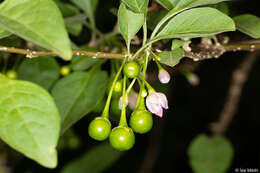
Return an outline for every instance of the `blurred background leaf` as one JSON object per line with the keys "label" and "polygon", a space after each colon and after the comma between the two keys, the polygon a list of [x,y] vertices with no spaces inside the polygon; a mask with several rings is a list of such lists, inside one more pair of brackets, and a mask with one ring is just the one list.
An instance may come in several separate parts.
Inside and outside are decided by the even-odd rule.
{"label": "blurred background leaf", "polygon": [[234,150],[233,152],[233,147],[229,140],[222,136],[209,137],[205,134],[201,134],[196,137],[196,138],[192,140],[190,145],[188,149],[188,152],[190,164],[194,172],[195,173],[224,173],[229,169],[233,156]]}
{"label": "blurred background leaf", "polygon": [[109,143],[105,142],[94,147],[89,151],[87,153],[68,164],[61,170],[61,173],[100,173],[107,169],[108,168],[118,160],[124,153],[125,152],[118,151],[112,148]]}
{"label": "blurred background leaf", "polygon": [[53,83],[59,78],[59,65],[54,57],[48,56],[44,57],[40,57],[31,59],[24,59],[18,69],[18,78],[22,80],[25,80],[33,82],[43,87],[48,90],[52,87]]}

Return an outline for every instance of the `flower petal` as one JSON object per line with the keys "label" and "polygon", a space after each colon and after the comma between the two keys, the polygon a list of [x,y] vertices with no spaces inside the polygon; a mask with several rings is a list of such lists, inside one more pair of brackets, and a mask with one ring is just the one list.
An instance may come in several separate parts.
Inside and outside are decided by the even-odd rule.
{"label": "flower petal", "polygon": [[159,102],[161,106],[165,109],[168,109],[168,101],[166,96],[164,95],[166,94],[161,93],[157,93]]}

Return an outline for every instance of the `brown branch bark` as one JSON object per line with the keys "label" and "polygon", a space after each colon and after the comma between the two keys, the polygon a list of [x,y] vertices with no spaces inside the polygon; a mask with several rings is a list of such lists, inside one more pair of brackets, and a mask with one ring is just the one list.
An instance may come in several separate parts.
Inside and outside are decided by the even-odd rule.
{"label": "brown branch bark", "polygon": [[[220,57],[223,53],[231,51],[249,51],[254,52],[252,51],[260,50],[260,43],[234,43],[230,44],[224,45],[220,44],[208,45],[200,44],[190,51],[185,51],[185,56],[196,61],[204,60],[205,59],[216,58]],[[20,54],[24,54],[28,58],[35,58],[39,56],[58,56],[58,54],[54,52],[48,51],[35,51],[28,49],[23,49],[10,47],[2,46],[0,44],[0,51],[5,52]],[[95,52],[80,50],[74,50],[72,51],[73,55],[82,56],[91,56],[94,58],[99,58],[118,59],[123,59],[127,56],[126,54],[112,53],[99,52]]]}
{"label": "brown branch bark", "polygon": [[[5,52],[13,53],[22,54],[26,55],[27,58],[35,58],[39,56],[58,56],[58,54],[54,52],[44,51],[35,51],[28,49],[22,49],[10,47],[0,46],[0,51]],[[96,52],[95,52],[80,50],[72,50],[73,55],[82,56],[91,56],[94,58],[104,58],[123,59],[127,56],[123,54],[112,53]]]}
{"label": "brown branch bark", "polygon": [[217,122],[210,124],[210,128],[214,135],[223,135],[223,134],[226,130],[229,124],[230,124],[236,113],[240,98],[242,91],[243,88],[248,78],[248,76],[253,65],[257,58],[260,54],[259,50],[258,52],[251,53],[250,52],[248,56],[244,58],[240,65],[234,70],[230,87],[228,93],[227,98],[224,104],[224,108],[220,114],[219,119]]}

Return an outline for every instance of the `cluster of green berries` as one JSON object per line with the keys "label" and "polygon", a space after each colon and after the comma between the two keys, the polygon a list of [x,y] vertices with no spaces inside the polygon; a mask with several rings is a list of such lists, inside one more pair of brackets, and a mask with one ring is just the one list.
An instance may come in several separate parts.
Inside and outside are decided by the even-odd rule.
{"label": "cluster of green berries", "polygon": [[[135,142],[135,137],[134,132],[142,134],[148,132],[152,129],[153,123],[152,114],[144,109],[137,109],[131,114],[129,122],[130,126],[129,128],[127,124],[117,126],[111,130],[111,124],[108,118],[102,116],[98,117],[91,121],[88,128],[89,136],[96,140],[101,141],[105,140],[105,139],[109,138],[110,143],[115,149],[122,150],[129,150],[134,146]],[[124,65],[123,71],[125,76],[129,78],[137,78],[140,73],[140,65],[134,61],[130,61]],[[116,82],[114,86],[113,91],[119,92],[123,89],[121,82]]]}
{"label": "cluster of green berries", "polygon": [[[62,66],[60,69],[60,74],[63,76],[65,76],[69,75],[71,70],[69,66]],[[7,77],[14,80],[17,79],[17,72],[16,71],[11,69],[12,70],[8,70],[6,74]]]}

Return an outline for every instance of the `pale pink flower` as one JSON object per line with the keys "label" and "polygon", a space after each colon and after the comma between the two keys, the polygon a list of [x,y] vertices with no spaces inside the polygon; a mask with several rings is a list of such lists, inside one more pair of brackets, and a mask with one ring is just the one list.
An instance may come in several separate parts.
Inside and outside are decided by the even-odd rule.
{"label": "pale pink flower", "polygon": [[[129,106],[130,109],[133,110],[135,109],[138,97],[138,93],[134,92],[136,91],[131,91],[128,96],[126,102],[126,106]],[[121,96],[119,100],[119,101],[118,105],[120,110],[122,109],[122,103],[123,97]]]}
{"label": "pale pink flower", "polygon": [[[118,107],[121,111],[122,107],[123,101],[123,96],[121,96],[118,102]],[[125,107],[127,107],[128,103],[128,99],[126,99]]]}
{"label": "pale pink flower", "polygon": [[195,74],[192,73],[187,76],[188,81],[191,85],[196,86],[200,84],[200,78]]}
{"label": "pale pink flower", "polygon": [[146,105],[149,111],[159,116],[160,117],[164,116],[163,115],[163,108],[166,109],[168,109],[168,101],[166,97],[163,93],[155,92],[153,92],[149,94],[146,99]]}
{"label": "pale pink flower", "polygon": [[136,91],[131,91],[129,94],[128,99],[128,103],[129,101],[128,105],[131,110],[134,110],[135,109],[138,97],[138,93],[134,92]]}
{"label": "pale pink flower", "polygon": [[164,84],[169,83],[171,77],[170,76],[170,75],[166,70],[162,69],[160,70],[159,71],[158,77],[160,81],[160,82]]}

